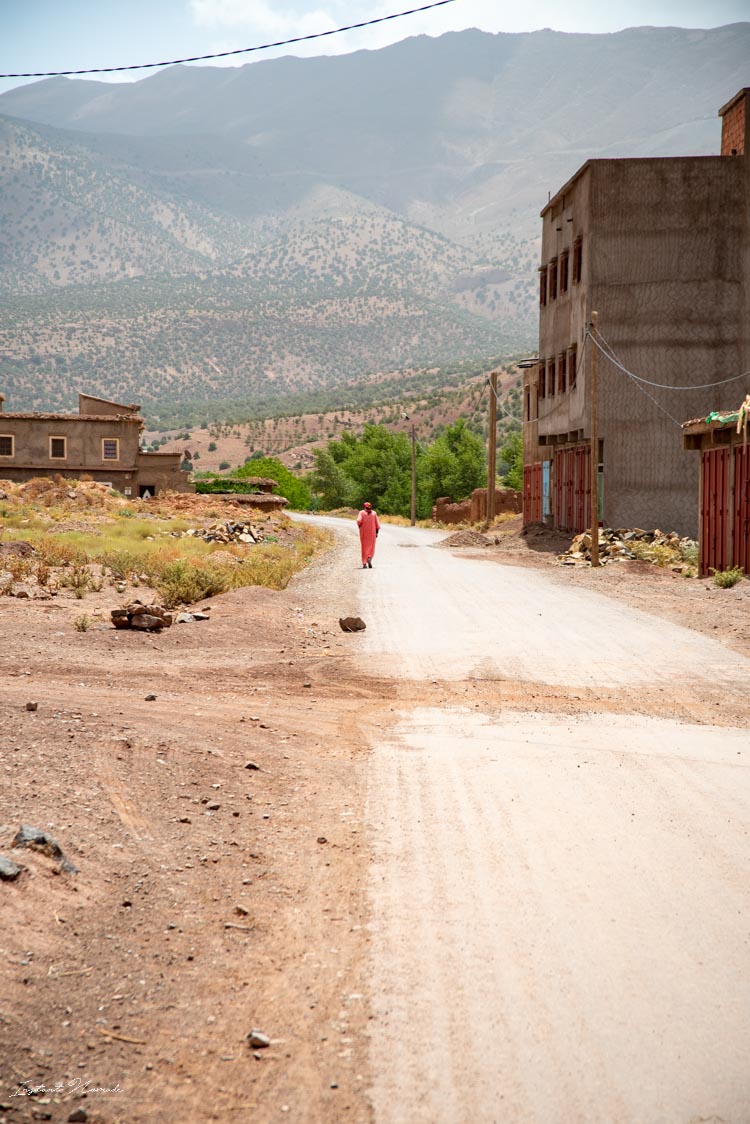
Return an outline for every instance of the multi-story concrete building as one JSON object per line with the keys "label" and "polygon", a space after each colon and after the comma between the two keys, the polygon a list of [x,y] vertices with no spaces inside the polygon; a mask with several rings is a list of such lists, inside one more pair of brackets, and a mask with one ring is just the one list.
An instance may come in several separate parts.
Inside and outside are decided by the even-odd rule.
{"label": "multi-story concrete building", "polygon": [[599,480],[600,518],[609,526],[659,528],[696,536],[698,511],[695,463],[682,446],[680,420],[738,406],[750,386],[750,89],[743,89],[719,111],[722,119],[721,156],[588,160],[550,200],[543,211],[539,349],[539,363],[526,372],[524,383],[525,522],[541,520],[576,533],[590,525],[590,377],[594,346],[586,332],[596,309],[599,331],[624,368],[645,382],[632,377],[599,352],[598,357]]}
{"label": "multi-story concrete building", "polygon": [[0,479],[22,482],[38,476],[87,477],[107,484],[128,496],[154,495],[165,490],[192,492],[194,488],[187,474],[180,469],[179,453],[147,452],[140,449],[140,436],[144,426],[139,406],[121,404],[79,393],[79,413],[73,414],[4,412],[3,408],[4,396],[0,394]]}

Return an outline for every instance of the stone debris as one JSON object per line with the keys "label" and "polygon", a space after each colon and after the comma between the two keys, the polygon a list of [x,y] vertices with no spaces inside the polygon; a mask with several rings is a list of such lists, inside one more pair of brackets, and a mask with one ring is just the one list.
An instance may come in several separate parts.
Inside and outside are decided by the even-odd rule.
{"label": "stone debris", "polygon": [[[629,529],[599,528],[599,552],[601,565],[617,561],[640,560],[669,566],[675,572],[687,573],[695,570],[695,564],[686,560],[686,556],[697,551],[696,541],[673,532],[665,533],[660,530],[646,531],[639,528]],[[558,556],[558,561],[564,565],[590,565],[592,540],[589,530],[574,537],[568,550]]]}
{"label": "stone debris", "polygon": [[156,604],[146,605],[136,599],[125,606],[111,611],[112,623],[116,629],[134,629],[142,631],[158,631],[172,624],[172,615],[164,608]]}
{"label": "stone debris", "polygon": [[73,874],[78,873],[78,869],[64,854],[58,842],[47,832],[28,825],[22,825],[13,840],[12,847],[17,848],[27,847],[33,850],[42,852],[49,857],[60,861],[61,869]]}
{"label": "stone debris", "polygon": [[266,1048],[270,1046],[271,1042],[270,1038],[266,1034],[256,1029],[252,1029],[247,1036],[247,1041],[251,1048],[258,1049]]}
{"label": "stone debris", "polygon": [[22,872],[24,867],[1,855],[0,856],[0,880],[7,881],[14,881]]}
{"label": "stone debris", "polygon": [[191,612],[186,611],[179,614],[175,619],[174,623],[178,624],[191,623],[197,621],[201,621],[210,620],[210,613],[197,611]]}
{"label": "stone debris", "polygon": [[184,533],[186,537],[195,537],[210,543],[220,543],[224,544],[241,543],[248,545],[258,544],[265,541],[265,534],[257,525],[245,522],[222,521],[201,529],[190,529]]}
{"label": "stone debris", "polygon": [[340,628],[345,632],[354,632],[366,630],[366,623],[359,617],[345,617],[339,619]]}
{"label": "stone debris", "polygon": [[36,712],[38,709],[38,702],[34,701],[29,701],[25,704],[25,708],[27,712]]}

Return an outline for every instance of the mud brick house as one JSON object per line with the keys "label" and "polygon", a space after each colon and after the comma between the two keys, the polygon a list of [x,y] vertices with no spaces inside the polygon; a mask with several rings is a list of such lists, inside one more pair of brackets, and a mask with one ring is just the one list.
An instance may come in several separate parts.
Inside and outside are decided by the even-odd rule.
{"label": "mud brick house", "polygon": [[733,407],[750,390],[750,377],[716,385],[750,370],[750,90],[745,87],[718,112],[723,120],[720,156],[588,160],[550,200],[542,212],[539,361],[524,374],[524,521],[542,521],[571,532],[583,531],[590,523],[590,380],[593,345],[586,335],[593,309],[597,311],[599,331],[626,370],[649,382],[637,382],[603,355],[598,354],[599,517],[607,526],[658,528],[696,537],[698,528],[694,462],[682,444],[679,420]]}
{"label": "mud brick house", "polygon": [[740,410],[727,413],[713,411],[704,418],[693,419],[683,424],[683,444],[685,449],[698,451],[700,455],[698,478],[699,570],[701,576],[735,567],[750,575],[750,444],[748,440],[748,421],[750,417],[750,398],[746,398]]}
{"label": "mud brick house", "polygon": [[4,396],[0,395],[0,479],[22,482],[38,476],[86,477],[108,484],[125,495],[136,497],[156,494],[164,490],[191,492],[195,490],[187,474],[181,470],[179,453],[145,452],[140,449],[140,436],[145,424],[139,406],[121,404],[79,393],[79,414],[5,412],[3,408]]}

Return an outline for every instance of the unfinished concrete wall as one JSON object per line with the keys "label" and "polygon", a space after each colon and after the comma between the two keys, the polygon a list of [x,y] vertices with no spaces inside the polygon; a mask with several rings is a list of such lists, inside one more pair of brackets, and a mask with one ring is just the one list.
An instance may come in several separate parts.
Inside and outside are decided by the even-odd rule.
{"label": "unfinished concrete wall", "polygon": [[696,537],[697,529],[694,462],[682,448],[680,420],[736,405],[744,392],[742,381],[708,389],[696,389],[742,372],[743,258],[746,234],[743,162],[708,156],[704,158],[598,161],[591,163],[591,217],[589,302],[599,312],[599,329],[628,370],[664,387],[695,386],[696,390],[676,391],[636,383],[599,355],[600,437],[603,443],[603,519],[608,525],[657,527]]}
{"label": "unfinished concrete wall", "polygon": [[[603,521],[613,526],[641,526],[697,535],[694,469],[681,447],[680,420],[737,405],[750,386],[750,378],[703,390],[698,388],[750,369],[750,197],[747,156],[589,161],[543,210],[542,266],[548,270],[556,263],[556,292],[548,286],[540,314],[540,366],[535,373],[538,391],[537,457],[528,449],[525,463],[544,458],[544,451],[584,443],[590,434],[588,398],[592,348],[590,342],[580,362],[586,328],[594,308],[599,314],[599,330],[629,370],[654,383],[697,388],[684,392],[639,385],[599,354],[599,436],[603,443]],[[575,276],[560,290],[560,262],[578,243],[581,247],[580,280]],[[559,384],[559,356],[575,346],[578,372],[572,387],[570,362],[564,389]],[[524,436],[534,436],[530,424]]]}

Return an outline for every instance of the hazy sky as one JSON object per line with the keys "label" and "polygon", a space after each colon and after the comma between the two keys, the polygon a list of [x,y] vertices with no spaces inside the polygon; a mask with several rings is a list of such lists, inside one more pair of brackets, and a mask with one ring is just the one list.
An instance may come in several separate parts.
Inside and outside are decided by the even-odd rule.
{"label": "hazy sky", "polygon": [[[142,63],[240,48],[325,30],[417,6],[424,0],[271,0],[0,0],[0,72],[49,71]],[[456,0],[445,7],[295,47],[226,60],[225,65],[238,65],[251,60],[286,53],[305,54],[342,53],[364,48],[375,49],[414,34],[434,35],[473,27],[492,32],[530,31],[547,27],[566,32],[599,33],[646,25],[706,28],[750,20],[750,0],[568,0],[563,4],[556,0]],[[0,92],[20,84],[19,80],[0,80]],[[136,71],[124,77],[129,81],[145,76],[149,71]]]}

